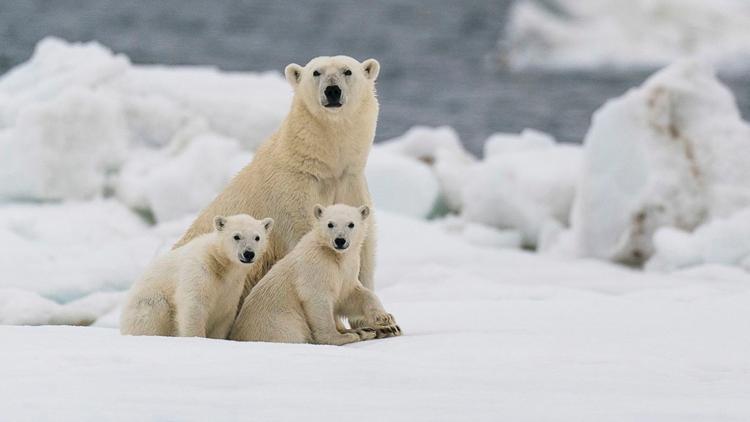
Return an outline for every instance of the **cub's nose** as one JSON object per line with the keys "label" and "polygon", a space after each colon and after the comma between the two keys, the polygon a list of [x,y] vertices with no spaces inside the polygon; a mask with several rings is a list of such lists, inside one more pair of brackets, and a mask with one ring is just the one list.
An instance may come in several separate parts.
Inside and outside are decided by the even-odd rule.
{"label": "cub's nose", "polygon": [[245,250],[242,256],[243,257],[245,262],[252,262],[255,256],[255,254],[253,251]]}
{"label": "cub's nose", "polygon": [[332,85],[325,88],[324,93],[329,104],[335,105],[340,103],[341,95],[341,90],[339,86],[335,85]]}
{"label": "cub's nose", "polygon": [[334,241],[336,248],[341,249],[345,248],[346,243],[346,239],[342,238],[336,238]]}

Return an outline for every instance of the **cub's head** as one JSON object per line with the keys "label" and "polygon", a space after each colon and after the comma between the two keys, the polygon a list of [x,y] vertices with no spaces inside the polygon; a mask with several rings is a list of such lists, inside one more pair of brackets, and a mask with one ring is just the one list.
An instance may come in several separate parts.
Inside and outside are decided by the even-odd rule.
{"label": "cub's head", "polygon": [[222,216],[214,217],[214,226],[219,238],[220,244],[225,256],[234,262],[238,262],[244,264],[251,264],[261,257],[264,252],[268,242],[268,237],[273,227],[274,219],[268,218],[259,221],[246,214],[239,214],[228,217]]}
{"label": "cub's head", "polygon": [[361,63],[349,56],[339,56],[329,57],[316,57],[303,67],[294,63],[288,65],[285,70],[285,75],[295,92],[295,97],[301,99],[310,112],[314,115],[331,117],[348,114],[357,111],[360,105],[375,98],[374,83],[379,73],[380,65],[375,59],[368,59]]}
{"label": "cub's head", "polygon": [[367,219],[370,213],[369,207],[365,205],[358,207],[354,207],[342,204],[337,204],[324,208],[319,205],[315,205],[313,212],[318,222],[317,229],[322,240],[336,252],[343,253],[351,248],[361,245],[367,234]]}

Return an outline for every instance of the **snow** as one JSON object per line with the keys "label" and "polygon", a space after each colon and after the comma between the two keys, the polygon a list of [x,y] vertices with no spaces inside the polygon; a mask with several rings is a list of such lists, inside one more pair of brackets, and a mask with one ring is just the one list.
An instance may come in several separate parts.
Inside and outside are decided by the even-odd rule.
{"label": "snow", "polygon": [[43,297],[31,291],[11,288],[1,288],[0,293],[0,324],[7,325],[78,325],[87,326],[97,321],[97,319],[116,308],[123,299],[124,292],[97,292],[82,298],[66,304],[60,304],[52,300]]}
{"label": "snow", "polygon": [[418,218],[424,218],[431,214],[436,205],[440,189],[437,179],[429,167],[422,162],[375,147],[370,153],[365,171],[369,188],[373,201],[377,208],[400,213]]}
{"label": "snow", "polygon": [[[366,170],[379,224],[375,291],[406,333],[402,337],[364,342],[341,347],[247,343],[201,339],[125,337],[117,331],[123,294],[152,259],[172,246],[194,217],[253,156],[254,148],[276,128],[289,108],[290,89],[278,74],[229,73],[207,68],[139,66],[95,43],[71,44],[51,38],[40,42],[32,59],[0,78],[0,336],[3,340],[0,367],[0,405],[3,417],[15,420],[245,420],[328,420],[354,417],[359,420],[660,420],[750,420],[750,335],[744,324],[750,317],[750,166],[750,128],[740,117],[732,97],[707,68],[690,61],[671,66],[597,112],[584,147],[560,144],[549,135],[529,129],[519,134],[496,133],[487,140],[482,160],[468,154],[451,127],[416,127],[400,137],[373,147]],[[619,260],[642,250],[647,272],[579,256]]]}
{"label": "snow", "polygon": [[[192,141],[203,142],[193,153],[206,149],[207,138],[215,139],[225,154],[236,153],[227,144],[233,142],[248,152],[254,149],[276,129],[286,114],[291,100],[291,90],[285,80],[277,73],[260,74],[221,72],[213,68],[144,66],[131,64],[127,58],[113,53],[97,43],[73,44],[54,38],[46,38],[39,43],[31,59],[0,77],[0,200],[41,200],[88,199],[108,193],[122,183],[118,179],[122,168],[141,167],[144,154],[170,156],[165,150],[178,143],[176,149],[187,148]],[[170,218],[185,210],[164,210]],[[173,153],[177,165],[188,158]],[[122,182],[129,188],[133,180]],[[224,175],[209,175],[214,180]],[[163,177],[174,177],[173,171]],[[124,196],[143,194],[130,192]]]}
{"label": "snow", "polygon": [[453,128],[446,126],[437,127],[419,126],[415,126],[399,137],[384,142],[378,145],[378,148],[391,152],[401,154],[431,164],[437,160],[437,153],[441,150],[446,150],[455,155],[470,155],[463,147],[457,133]]}
{"label": "snow", "polygon": [[750,3],[744,0],[636,0],[632,1],[608,0],[569,0],[537,1],[525,0],[514,3],[501,47],[502,59],[513,69],[539,68],[564,70],[602,68],[656,68],[686,57],[700,58],[728,71],[737,72],[746,70],[750,64]]}
{"label": "snow", "polygon": [[648,267],[653,270],[670,271],[682,268],[707,264],[717,264],[744,267],[746,271],[750,271],[750,208],[746,208],[727,218],[720,218],[709,222],[699,227],[691,233],[676,228],[666,227],[659,229],[654,236],[655,255],[648,261]]}
{"label": "snow", "polygon": [[436,178],[440,185],[440,197],[439,204],[431,204],[438,207],[442,205],[450,211],[457,212],[461,210],[461,190],[466,183],[465,170],[477,160],[463,147],[457,133],[453,128],[445,126],[437,127],[415,126],[399,137],[378,144],[375,148],[380,151],[404,156],[431,166]]}
{"label": "snow", "polygon": [[520,134],[502,133],[497,133],[490,136],[484,143],[484,157],[491,157],[504,154],[546,148],[554,146],[556,142],[554,138],[548,134],[535,130],[526,128]]}
{"label": "snow", "polygon": [[252,159],[252,153],[243,151],[235,139],[214,135],[201,134],[195,137],[186,145],[180,145],[179,141],[160,151],[144,151],[140,156],[136,155],[122,168],[116,189],[118,197],[131,208],[149,211],[158,222],[167,221],[197,213],[211,201],[241,168],[248,164]]}
{"label": "snow", "polygon": [[517,147],[523,144],[522,138],[507,142],[507,135],[492,137],[492,153],[481,162],[469,169],[466,178],[471,181],[465,185],[462,192],[462,217],[470,221],[505,229],[517,229],[522,233],[524,246],[536,247],[543,227],[552,220],[566,226],[569,222],[570,211],[576,191],[582,160],[581,148],[575,145],[553,144],[536,147]]}
{"label": "snow", "polygon": [[714,218],[724,217],[750,205],[750,169],[745,162],[750,155],[750,125],[742,120],[730,91],[717,80],[710,68],[694,61],[678,62],[653,75],[642,86],[608,102],[596,112],[584,143],[584,165],[573,211],[572,226],[577,239],[579,254],[626,262],[642,263],[653,254],[652,234],[660,227],[672,227],[689,231]]}
{"label": "snow", "polygon": [[109,200],[54,204],[13,204],[0,207],[0,242],[4,248],[0,258],[0,271],[3,288],[18,288],[34,292],[59,302],[67,302],[95,292],[126,289],[161,248],[168,247],[181,232],[165,234],[158,228],[150,228],[140,218],[118,202]]}
{"label": "snow", "polygon": [[[199,339],[126,337],[114,329],[59,327],[0,327],[4,358],[0,362],[0,388],[4,415],[15,420],[45,419],[54,414],[56,420],[153,419],[195,420],[256,418],[266,420],[345,418],[355,412],[360,420],[644,420],[742,420],[750,416],[750,405],[745,398],[750,392],[750,338],[743,326],[749,315],[750,283],[743,281],[716,281],[643,273],[595,261],[563,261],[520,251],[475,247],[449,234],[436,225],[384,212],[379,215],[380,242],[377,278],[378,294],[406,331],[403,337],[370,341],[342,347],[249,343]],[[351,393],[363,399],[341,400]]]}
{"label": "snow", "polygon": [[[484,160],[477,160],[463,148],[455,131],[446,127],[431,128],[417,125],[402,136],[375,146],[368,162],[368,180],[377,206],[406,215],[422,217],[447,211],[459,214],[468,224],[459,228],[470,241],[489,246],[504,247],[517,246],[536,247],[543,227],[554,222],[567,226],[581,166],[581,147],[574,145],[559,144],[549,134],[526,128],[521,134],[498,133],[489,137],[485,143]],[[426,168],[430,168],[439,188],[439,200],[434,199],[434,189]],[[393,163],[390,167],[376,174],[369,167],[383,166],[383,162]],[[402,170],[395,170],[396,163],[401,163]]]}

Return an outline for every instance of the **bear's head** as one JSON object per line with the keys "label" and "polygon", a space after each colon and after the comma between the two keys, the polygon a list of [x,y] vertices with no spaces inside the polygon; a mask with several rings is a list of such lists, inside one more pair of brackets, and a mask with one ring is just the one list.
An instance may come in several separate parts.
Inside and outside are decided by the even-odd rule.
{"label": "bear's head", "polygon": [[318,222],[317,227],[318,232],[325,245],[330,247],[337,252],[342,253],[353,247],[357,247],[361,245],[367,234],[367,218],[370,213],[369,207],[365,205],[358,207],[354,207],[342,204],[336,204],[324,208],[320,205],[315,205],[313,210],[314,215]]}
{"label": "bear's head", "polygon": [[260,221],[246,214],[239,214],[228,217],[222,216],[214,217],[214,225],[221,248],[227,258],[233,262],[237,262],[243,264],[251,264],[261,257],[265,251],[268,241],[268,237],[272,229],[274,221],[272,218],[266,218]]}
{"label": "bear's head", "polygon": [[348,115],[357,111],[362,104],[373,101],[375,97],[375,82],[379,73],[380,65],[376,59],[368,59],[361,63],[349,56],[341,56],[327,57],[315,57],[303,67],[294,63],[288,65],[285,70],[285,75],[295,92],[295,97],[303,102],[306,107],[313,115],[328,117]]}

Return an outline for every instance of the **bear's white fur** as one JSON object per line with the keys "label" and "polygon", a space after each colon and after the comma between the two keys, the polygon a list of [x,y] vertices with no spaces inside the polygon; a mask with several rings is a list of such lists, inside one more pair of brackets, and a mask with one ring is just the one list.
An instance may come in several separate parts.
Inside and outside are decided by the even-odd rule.
{"label": "bear's white fur", "polygon": [[[401,331],[391,315],[387,313],[374,293],[358,281],[361,247],[367,236],[369,228],[368,220],[369,208],[365,205],[358,208],[340,204],[324,208],[316,204],[313,214],[318,221],[314,228],[300,240],[294,249],[274,266],[250,293],[245,300],[230,335],[232,340],[296,343],[310,343],[340,345],[382,336],[400,335]],[[346,329],[341,318],[364,321],[364,328]]]}
{"label": "bear's white fur", "polygon": [[263,256],[274,221],[270,218],[259,221],[248,215],[241,214],[229,217],[215,216],[214,221],[214,231],[197,237],[182,247],[170,251],[156,259],[146,270],[142,277],[132,287],[122,312],[121,323],[121,333],[132,335],[193,336],[226,339],[235,317],[247,274]]}
{"label": "bear's white fur", "polygon": [[[348,56],[315,57],[304,68],[294,63],[286,67],[285,74],[295,93],[290,112],[277,132],[260,147],[253,159],[202,212],[175,247],[180,247],[195,237],[210,231],[212,215],[243,213],[273,217],[276,222],[276,228],[271,235],[267,252],[257,266],[251,270],[247,280],[245,294],[268,272],[275,262],[284,257],[313,226],[315,220],[309,213],[315,204],[345,203],[351,205],[372,204],[363,172],[373,140],[379,108],[375,91],[375,81],[379,72],[379,63],[372,58],[361,63]],[[373,288],[375,236],[372,222],[361,252],[361,267],[358,279],[368,288]],[[326,88],[337,85],[342,93],[338,104],[330,104],[325,94]]]}

